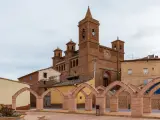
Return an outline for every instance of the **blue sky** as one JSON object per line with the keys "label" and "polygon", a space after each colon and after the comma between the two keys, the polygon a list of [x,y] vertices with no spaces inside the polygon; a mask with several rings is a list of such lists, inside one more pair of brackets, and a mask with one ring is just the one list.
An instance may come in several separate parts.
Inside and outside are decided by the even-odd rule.
{"label": "blue sky", "polygon": [[110,47],[111,43],[110,42],[114,40],[119,36],[120,39],[125,41],[125,59],[131,59],[133,54],[133,58],[137,58],[145,56],[149,54],[153,54],[160,55],[160,50],[159,46],[160,40],[160,0],[93,0],[81,0],[77,1],[73,0],[0,0],[0,53],[1,57],[0,62],[0,77],[15,79],[23,75],[42,68],[48,67],[52,65],[52,61],[53,51],[57,46],[64,50],[66,49],[66,43],[72,38],[73,41],[78,42],[78,22],[83,19],[86,13],[89,4],[91,10],[92,16],[100,22],[100,44]]}

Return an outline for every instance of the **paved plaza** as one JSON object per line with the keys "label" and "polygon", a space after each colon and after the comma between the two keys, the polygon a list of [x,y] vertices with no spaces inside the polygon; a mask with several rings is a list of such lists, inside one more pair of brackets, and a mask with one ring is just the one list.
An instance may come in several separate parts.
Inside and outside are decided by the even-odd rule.
{"label": "paved plaza", "polygon": [[155,119],[139,118],[121,117],[105,116],[103,116],[90,115],[78,114],[69,114],[61,113],[45,112],[27,112],[27,115],[25,116],[25,120],[38,120],[38,117],[45,116],[47,116],[45,117],[49,120],[157,120]]}

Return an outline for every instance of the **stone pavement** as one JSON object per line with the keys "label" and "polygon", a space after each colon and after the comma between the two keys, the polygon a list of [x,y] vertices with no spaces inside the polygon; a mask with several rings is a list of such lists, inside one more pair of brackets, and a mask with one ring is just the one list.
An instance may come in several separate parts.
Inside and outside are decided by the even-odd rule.
{"label": "stone pavement", "polygon": [[[88,115],[80,114],[82,115],[78,114],[68,114],[62,113],[46,112],[27,112],[27,115],[25,116],[25,120],[38,120],[37,118],[41,116],[47,116],[45,117],[49,120],[149,120],[146,118],[136,118],[124,117],[120,117],[106,116],[102,116]],[[156,120],[154,119],[148,119],[151,120]]]}
{"label": "stone pavement", "polygon": [[[131,112],[121,111],[119,112],[106,112],[104,116],[113,116],[117,117],[115,116],[122,117],[129,117],[131,116]],[[51,115],[57,113],[70,114],[72,114],[67,111],[69,110],[51,109],[45,109],[40,111],[42,114],[47,113],[45,114],[49,114]],[[157,119],[159,118],[160,120],[160,112],[154,112],[150,114],[145,114],[144,113],[143,118],[148,118],[152,119],[151,118]],[[76,111],[75,115],[78,114],[87,115],[91,115],[95,116],[95,110],[91,111],[86,111],[83,109],[79,109],[81,110],[77,110],[77,113]],[[40,114],[35,111],[37,110],[32,110],[34,109],[27,111],[21,111],[24,112],[28,112],[30,114]]]}

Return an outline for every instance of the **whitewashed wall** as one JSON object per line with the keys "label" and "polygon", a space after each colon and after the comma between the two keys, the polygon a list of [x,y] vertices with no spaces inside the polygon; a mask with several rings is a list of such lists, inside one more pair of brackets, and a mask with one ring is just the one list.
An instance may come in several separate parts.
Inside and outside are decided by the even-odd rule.
{"label": "whitewashed wall", "polygon": [[[29,85],[18,82],[19,81],[8,80],[0,78],[0,104],[11,105],[12,103],[12,97],[16,92],[22,88],[27,87],[29,88]],[[30,93],[27,91],[24,92],[17,97],[16,102],[16,107],[27,106],[29,103],[30,105]]]}
{"label": "whitewashed wall", "polygon": [[[56,76],[56,81],[59,82],[60,80],[60,75],[61,73],[51,68],[50,68],[43,70],[39,71],[39,80],[45,79],[49,79],[49,77],[54,76]],[[43,73],[47,73],[47,78],[44,78]]]}

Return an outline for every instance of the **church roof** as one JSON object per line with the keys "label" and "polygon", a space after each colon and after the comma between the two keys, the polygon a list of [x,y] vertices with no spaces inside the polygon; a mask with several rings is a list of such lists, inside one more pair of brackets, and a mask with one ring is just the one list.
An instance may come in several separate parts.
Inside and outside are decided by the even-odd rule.
{"label": "church roof", "polygon": [[54,51],[62,51],[58,46]]}
{"label": "church roof", "polygon": [[74,44],[75,46],[76,43],[72,41],[72,38],[66,45],[70,44]]}
{"label": "church roof", "polygon": [[117,35],[117,40],[112,41],[111,43],[117,42],[117,41],[125,43],[123,42],[125,41],[120,40],[118,36]]}

